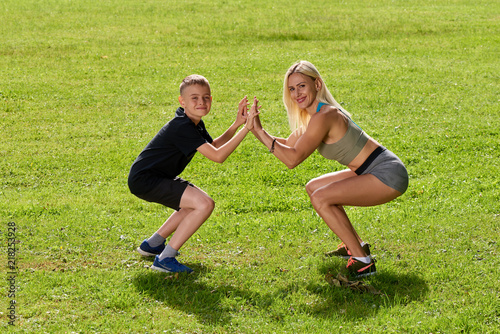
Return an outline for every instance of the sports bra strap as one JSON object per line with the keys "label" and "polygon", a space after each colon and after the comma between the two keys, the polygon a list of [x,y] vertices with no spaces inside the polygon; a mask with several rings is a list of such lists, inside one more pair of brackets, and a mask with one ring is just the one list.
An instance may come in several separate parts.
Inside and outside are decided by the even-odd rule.
{"label": "sports bra strap", "polygon": [[[352,121],[351,117],[346,114],[346,113],[343,109],[339,107],[338,109],[353,123],[359,128],[361,129],[361,127],[360,127],[353,121]],[[316,112],[319,112],[322,106],[327,105],[329,104],[327,103],[319,102],[318,105]]]}
{"label": "sports bra strap", "polygon": [[323,105],[327,105],[327,103],[319,102],[316,112],[319,112],[321,108]]}

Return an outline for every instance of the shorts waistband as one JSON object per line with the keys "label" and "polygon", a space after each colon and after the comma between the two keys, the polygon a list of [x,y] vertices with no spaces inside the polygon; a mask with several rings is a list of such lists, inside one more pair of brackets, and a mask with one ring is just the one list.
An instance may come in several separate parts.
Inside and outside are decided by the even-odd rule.
{"label": "shorts waistband", "polygon": [[386,150],[386,148],[382,146],[380,146],[375,149],[363,163],[355,172],[357,175],[361,175],[370,165],[378,156]]}

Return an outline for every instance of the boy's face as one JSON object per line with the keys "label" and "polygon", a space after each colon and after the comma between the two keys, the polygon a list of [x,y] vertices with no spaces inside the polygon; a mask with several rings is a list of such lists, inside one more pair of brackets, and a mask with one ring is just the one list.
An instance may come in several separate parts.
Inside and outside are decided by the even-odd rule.
{"label": "boy's face", "polygon": [[183,91],[183,93],[179,97],[179,101],[181,105],[184,109],[187,116],[197,124],[202,117],[208,114],[211,108],[212,99],[211,92],[209,87],[195,84],[187,87]]}

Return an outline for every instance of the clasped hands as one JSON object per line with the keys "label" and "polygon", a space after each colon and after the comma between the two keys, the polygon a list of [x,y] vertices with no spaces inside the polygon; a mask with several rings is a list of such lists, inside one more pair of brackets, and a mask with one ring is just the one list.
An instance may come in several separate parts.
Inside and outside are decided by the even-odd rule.
{"label": "clasped hands", "polygon": [[262,127],[258,115],[260,114],[260,110],[261,106],[258,105],[259,100],[255,96],[249,112],[248,110],[248,100],[245,96],[240,102],[239,105],[239,109],[238,118],[240,118],[240,122],[244,123],[247,130],[251,131],[256,128],[258,129]]}

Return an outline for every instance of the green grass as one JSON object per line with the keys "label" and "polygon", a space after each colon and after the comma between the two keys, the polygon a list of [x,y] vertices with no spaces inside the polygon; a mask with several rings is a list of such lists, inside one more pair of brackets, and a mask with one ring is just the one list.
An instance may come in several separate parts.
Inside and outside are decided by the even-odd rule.
{"label": "green grass", "polygon": [[[2,276],[7,276],[8,222],[17,224],[16,326],[8,326],[8,281],[0,285],[0,326],[13,332],[290,333],[461,333],[492,333],[500,331],[499,245],[500,173],[499,63],[500,5],[494,1],[317,1],[310,3],[279,1],[70,1],[4,0],[0,5],[0,175],[0,227],[3,249],[0,256]],[[372,208],[346,208],[361,236],[372,244],[380,274],[366,281],[384,295],[363,294],[328,285],[324,274],[343,272],[344,261],[322,257],[339,242],[313,210],[303,187],[308,180],[343,167],[314,154],[295,170],[288,170],[250,135],[224,164],[218,165],[198,155],[182,176],[207,191],[217,203],[213,215],[183,247],[180,260],[195,269],[195,274],[173,277],[148,271],[149,261],[140,258],[133,250],[162,223],[172,210],[137,199],[129,193],[126,182],[129,167],[142,148],[174,114],[181,78],[197,72],[210,80],[215,103],[205,121],[212,136],[220,135],[233,121],[240,97],[257,95],[263,105],[262,120],[268,132],[286,137],[289,132],[281,97],[282,77],[293,61],[306,59],[317,65],[332,93],[370,135],[400,156],[409,169],[410,187],[405,195],[390,203]]]}

